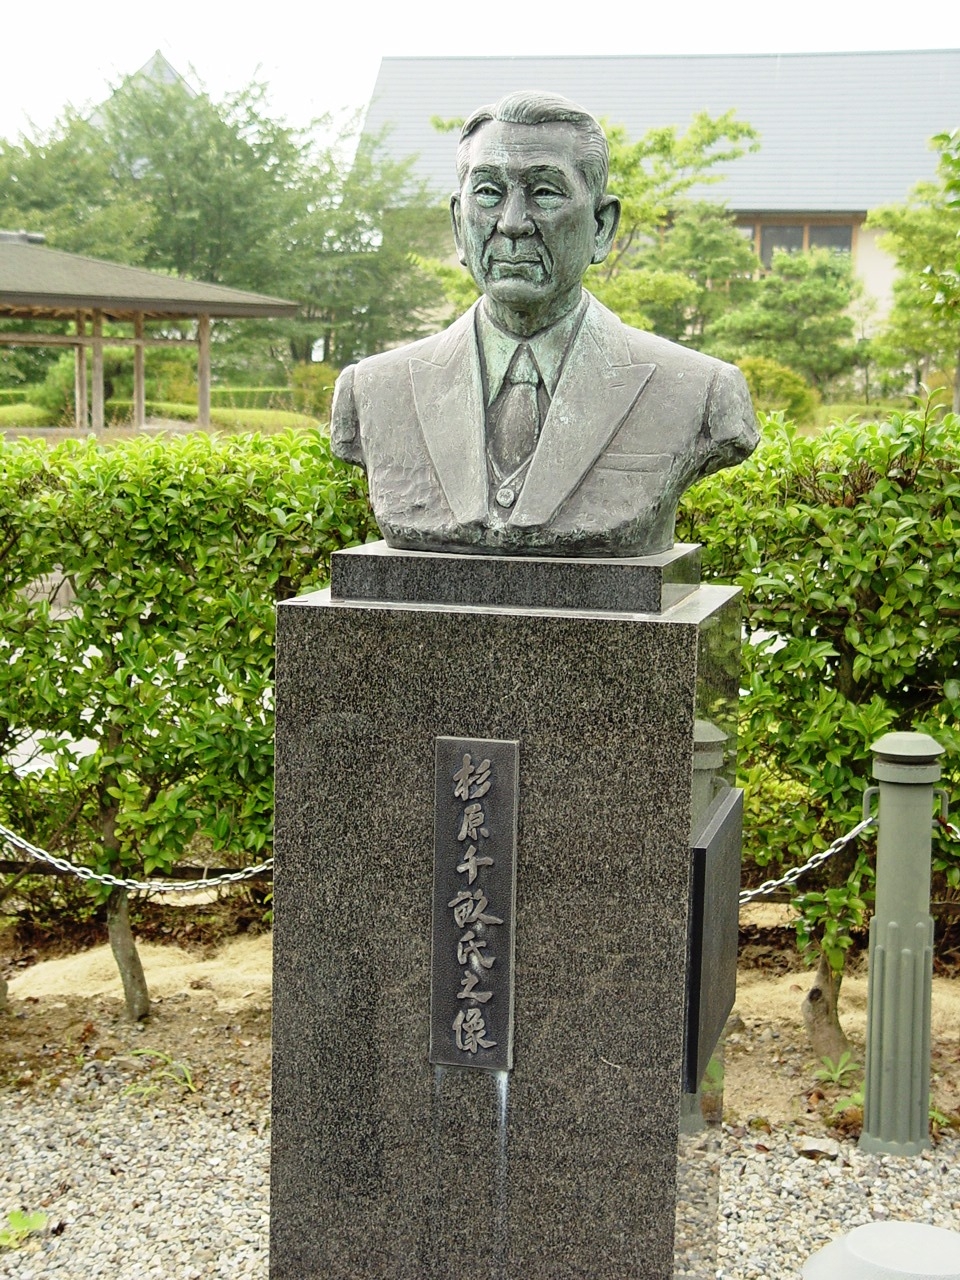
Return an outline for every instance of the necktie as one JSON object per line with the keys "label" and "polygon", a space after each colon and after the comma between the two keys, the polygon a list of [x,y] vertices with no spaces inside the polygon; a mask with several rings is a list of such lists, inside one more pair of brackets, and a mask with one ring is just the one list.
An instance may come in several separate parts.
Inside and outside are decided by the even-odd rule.
{"label": "necktie", "polygon": [[505,479],[517,471],[533,452],[541,425],[538,398],[540,378],[528,346],[522,343],[517,349],[506,374],[502,388],[489,410],[487,425],[487,444],[491,459],[500,476]]}

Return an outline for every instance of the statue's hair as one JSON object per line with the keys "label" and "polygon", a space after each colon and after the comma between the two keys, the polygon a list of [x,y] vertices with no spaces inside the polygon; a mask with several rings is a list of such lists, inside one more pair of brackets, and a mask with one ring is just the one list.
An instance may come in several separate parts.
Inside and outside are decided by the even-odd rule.
{"label": "statue's hair", "polygon": [[461,129],[457,153],[457,173],[461,187],[468,167],[468,140],[484,123],[492,121],[530,125],[554,122],[565,122],[574,126],[580,138],[580,152],[577,164],[595,200],[599,201],[605,191],[608,177],[609,155],[607,140],[597,120],[572,101],[562,96],[534,90],[522,90],[505,95],[496,104],[479,108],[468,117]]}

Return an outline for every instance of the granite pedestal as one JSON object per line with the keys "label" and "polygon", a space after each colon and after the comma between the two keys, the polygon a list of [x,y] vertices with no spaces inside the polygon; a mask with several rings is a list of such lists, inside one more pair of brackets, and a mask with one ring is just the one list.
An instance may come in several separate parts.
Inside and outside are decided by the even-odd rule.
{"label": "granite pedestal", "polygon": [[[661,612],[621,612],[615,587],[589,608],[564,608],[565,598],[581,599],[592,562],[563,561],[549,608],[498,600],[471,605],[471,575],[488,575],[487,557],[451,557],[456,599],[442,604],[309,595],[281,606],[278,639],[271,1280],[456,1280],[667,1280],[675,1273],[675,1212],[689,957],[692,827],[705,828],[723,801],[734,752],[740,605],[732,589],[695,585]],[[443,736],[519,742],[514,1058],[510,1072],[429,1065],[435,740]],[[692,813],[695,721],[710,723],[726,743],[712,786],[697,785],[699,813]],[[396,554],[366,549],[334,572],[341,591],[389,593],[368,558]],[[442,581],[444,555],[415,572]]]}

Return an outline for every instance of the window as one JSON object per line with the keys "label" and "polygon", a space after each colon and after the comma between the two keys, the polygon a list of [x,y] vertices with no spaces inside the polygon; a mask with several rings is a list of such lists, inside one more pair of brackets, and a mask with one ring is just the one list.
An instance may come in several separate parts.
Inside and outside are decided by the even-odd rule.
{"label": "window", "polygon": [[852,226],[810,225],[809,230],[809,248],[824,248],[847,252],[852,252]]}
{"label": "window", "polygon": [[764,267],[770,268],[774,251],[778,249],[793,252],[802,251],[804,247],[804,225],[766,225],[761,227],[760,244],[760,257]]}
{"label": "window", "polygon": [[750,240],[764,267],[769,270],[775,250],[797,252],[818,248],[823,248],[850,253],[853,249],[855,227],[860,220],[854,216],[845,222],[794,221],[774,219],[743,221],[739,223],[739,228],[746,238]]}

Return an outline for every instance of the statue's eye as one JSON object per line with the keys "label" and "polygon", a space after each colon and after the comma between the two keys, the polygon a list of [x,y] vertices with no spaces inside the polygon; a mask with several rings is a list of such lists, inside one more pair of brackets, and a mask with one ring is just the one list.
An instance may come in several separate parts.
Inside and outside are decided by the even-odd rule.
{"label": "statue's eye", "polygon": [[555,207],[564,201],[565,193],[557,187],[548,183],[538,183],[533,189],[531,194],[540,206],[546,208]]}
{"label": "statue's eye", "polygon": [[478,183],[474,188],[473,191],[474,196],[478,203],[485,207],[489,207],[497,203],[502,197],[502,193],[499,187],[491,182],[486,181]]}

